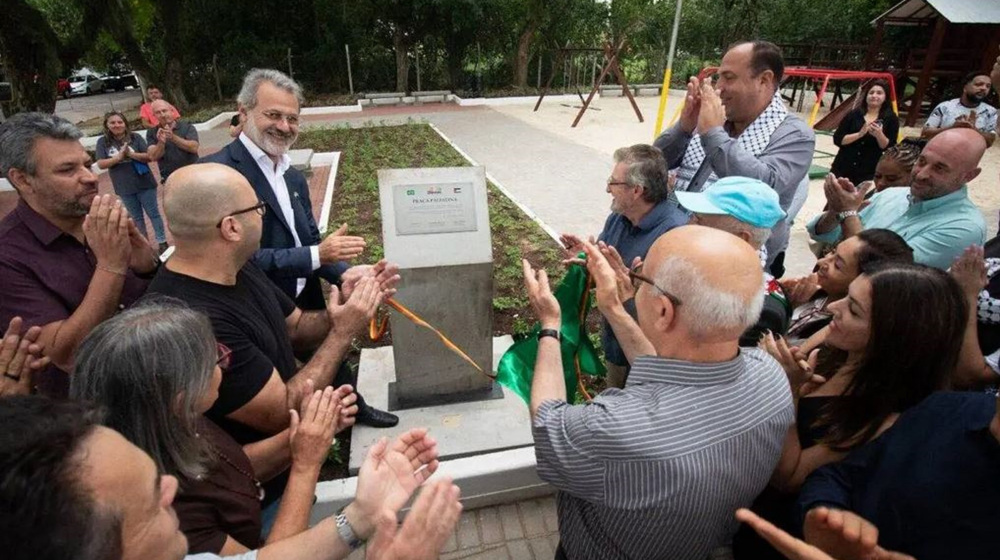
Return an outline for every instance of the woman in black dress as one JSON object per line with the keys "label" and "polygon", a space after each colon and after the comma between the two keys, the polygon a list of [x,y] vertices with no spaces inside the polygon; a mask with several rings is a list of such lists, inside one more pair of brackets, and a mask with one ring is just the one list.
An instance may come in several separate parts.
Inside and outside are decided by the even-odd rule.
{"label": "woman in black dress", "polygon": [[885,149],[896,144],[899,127],[899,122],[888,100],[888,84],[880,79],[871,82],[863,92],[862,103],[843,118],[834,135],[834,143],[840,148],[830,170],[836,177],[846,177],[856,185],[872,179],[879,160]]}

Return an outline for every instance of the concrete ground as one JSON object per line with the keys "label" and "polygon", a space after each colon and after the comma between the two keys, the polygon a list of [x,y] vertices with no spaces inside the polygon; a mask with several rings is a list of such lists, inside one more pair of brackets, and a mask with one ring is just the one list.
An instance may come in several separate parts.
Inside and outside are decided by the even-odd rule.
{"label": "concrete ground", "polygon": [[141,89],[129,89],[124,91],[86,96],[80,96],[57,100],[55,114],[72,122],[77,123],[102,116],[111,110],[122,111],[138,107],[142,102]]}

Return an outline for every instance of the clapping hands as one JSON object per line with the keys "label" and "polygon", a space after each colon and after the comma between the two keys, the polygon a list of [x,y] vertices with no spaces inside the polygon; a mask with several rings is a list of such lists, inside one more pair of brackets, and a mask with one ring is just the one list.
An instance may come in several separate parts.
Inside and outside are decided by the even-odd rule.
{"label": "clapping hands", "polygon": [[33,374],[47,366],[50,359],[41,355],[42,348],[37,342],[41,332],[41,328],[37,326],[31,327],[22,335],[23,320],[19,317],[14,317],[10,322],[0,346],[0,393],[0,397],[15,395],[25,395],[30,394],[33,382]]}

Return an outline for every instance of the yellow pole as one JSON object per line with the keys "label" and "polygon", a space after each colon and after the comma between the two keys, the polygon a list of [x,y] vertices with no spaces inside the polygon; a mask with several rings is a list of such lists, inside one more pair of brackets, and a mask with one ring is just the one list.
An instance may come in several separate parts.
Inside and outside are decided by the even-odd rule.
{"label": "yellow pole", "polygon": [[662,129],[663,117],[666,109],[672,72],[672,67],[675,53],[681,15],[683,0],[677,0],[675,16],[664,75],[653,137],[655,141]]}
{"label": "yellow pole", "polygon": [[668,66],[664,73],[664,77],[659,102],[654,132],[654,141],[662,129],[663,119],[669,94],[669,88],[671,79],[672,69]]}

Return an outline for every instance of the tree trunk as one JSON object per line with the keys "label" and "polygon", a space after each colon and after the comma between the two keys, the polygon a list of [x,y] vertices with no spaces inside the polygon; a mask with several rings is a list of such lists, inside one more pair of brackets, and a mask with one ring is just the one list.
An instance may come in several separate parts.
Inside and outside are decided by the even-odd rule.
{"label": "tree trunk", "polygon": [[406,93],[408,92],[409,61],[407,49],[408,45],[406,39],[404,30],[401,27],[397,26],[394,32],[393,40],[396,60],[396,91]]}
{"label": "tree trunk", "polygon": [[514,85],[517,87],[527,87],[528,70],[531,44],[537,29],[537,22],[531,21],[519,37],[514,69]]}
{"label": "tree trunk", "polygon": [[164,70],[164,94],[182,113],[190,106],[183,87],[184,81],[185,65],[175,45],[184,40],[184,35],[180,25],[180,16],[184,8],[182,0],[159,0],[156,4],[158,14],[163,25],[163,49],[166,62]]}
{"label": "tree trunk", "polygon": [[180,60],[175,57],[168,59],[165,71],[165,78],[164,83],[167,96],[171,99],[174,105],[182,112],[191,106],[186,97],[183,85],[184,67]]}
{"label": "tree trunk", "polygon": [[11,83],[13,99],[11,104],[12,112],[31,111],[54,112],[56,101],[56,82],[62,70],[59,53],[60,43],[43,15],[24,0],[6,0],[4,14],[0,19],[0,60],[4,61],[7,78]]}

